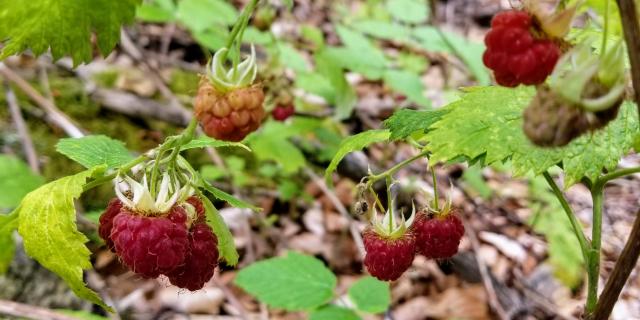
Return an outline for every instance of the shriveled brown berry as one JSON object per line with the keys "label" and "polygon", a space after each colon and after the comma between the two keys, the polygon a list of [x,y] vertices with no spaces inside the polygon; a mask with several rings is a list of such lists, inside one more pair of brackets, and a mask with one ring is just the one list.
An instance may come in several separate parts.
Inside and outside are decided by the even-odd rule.
{"label": "shriveled brown berry", "polygon": [[264,94],[261,86],[257,85],[248,87],[235,89],[225,93],[218,92],[210,82],[203,78],[200,84],[197,96],[195,100],[195,114],[205,133],[209,136],[219,140],[232,141],[240,141],[245,138],[248,134],[258,129],[265,115],[263,106],[264,98]]}
{"label": "shriveled brown berry", "polygon": [[[523,128],[526,135],[535,145],[546,147],[559,147],[567,145],[574,139],[587,132],[597,130],[604,127],[612,120],[616,118],[622,100],[607,110],[596,112],[590,112],[575,104],[566,101],[547,86],[547,84],[538,88],[537,93],[524,113],[523,118]],[[589,98],[600,96],[608,89],[593,80],[586,87],[583,96]]]}

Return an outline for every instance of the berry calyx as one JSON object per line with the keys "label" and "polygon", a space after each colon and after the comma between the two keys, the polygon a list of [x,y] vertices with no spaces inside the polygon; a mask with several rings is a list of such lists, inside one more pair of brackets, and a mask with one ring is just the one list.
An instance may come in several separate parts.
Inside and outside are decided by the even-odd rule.
{"label": "berry calyx", "polygon": [[290,117],[295,113],[295,107],[291,105],[287,106],[277,105],[272,111],[272,115],[275,120],[280,121],[284,121]]}
{"label": "berry calyx", "polygon": [[486,66],[494,71],[494,75],[497,83],[507,87],[514,87],[521,84],[532,85],[543,83],[552,72],[561,54],[559,46],[551,39],[546,37],[544,33],[539,30],[534,30],[534,23],[533,18],[528,12],[517,10],[509,10],[497,14],[492,20],[491,29],[485,37],[486,50],[483,56],[483,61]]}
{"label": "berry calyx", "polygon": [[464,234],[464,227],[461,220],[457,214],[456,210],[452,208],[449,200],[443,209],[430,209],[422,210],[417,213],[415,220],[410,228],[416,239],[416,252],[428,258],[437,259],[444,259],[449,258],[456,254],[462,237]]}
{"label": "berry calyx", "polygon": [[369,273],[380,280],[385,281],[393,281],[398,279],[411,265],[415,256],[416,244],[416,240],[414,236],[411,232],[407,232],[409,227],[413,221],[414,211],[408,221],[402,220],[395,219],[391,209],[388,210],[381,222],[376,219],[376,211],[374,207],[372,221],[373,226],[365,230],[363,234],[363,240],[366,253],[364,260],[364,264]]}

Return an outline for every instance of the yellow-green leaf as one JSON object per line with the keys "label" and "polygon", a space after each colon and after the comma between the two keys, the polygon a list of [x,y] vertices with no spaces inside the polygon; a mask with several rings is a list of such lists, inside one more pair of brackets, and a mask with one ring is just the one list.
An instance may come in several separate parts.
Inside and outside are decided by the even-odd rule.
{"label": "yellow-green leaf", "polygon": [[15,211],[19,218],[18,230],[23,239],[26,253],[35,259],[41,264],[58,275],[66,282],[76,295],[99,305],[106,309],[111,310],[96,293],[87,287],[83,280],[83,270],[92,268],[90,257],[91,251],[84,245],[88,240],[82,233],[77,230],[74,202],[82,193],[86,180],[95,174],[104,171],[104,165],[81,172],[75,175],[65,177],[46,184],[26,195],[20,205]]}

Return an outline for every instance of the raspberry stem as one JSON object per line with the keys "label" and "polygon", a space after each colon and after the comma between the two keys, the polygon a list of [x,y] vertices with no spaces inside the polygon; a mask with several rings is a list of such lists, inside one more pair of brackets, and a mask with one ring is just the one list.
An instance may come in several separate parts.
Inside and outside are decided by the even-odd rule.
{"label": "raspberry stem", "polygon": [[439,210],[440,206],[439,208],[438,198],[439,198],[437,186],[437,179],[435,171],[435,167],[431,167],[431,171],[433,184],[434,200],[434,205],[436,210]]}

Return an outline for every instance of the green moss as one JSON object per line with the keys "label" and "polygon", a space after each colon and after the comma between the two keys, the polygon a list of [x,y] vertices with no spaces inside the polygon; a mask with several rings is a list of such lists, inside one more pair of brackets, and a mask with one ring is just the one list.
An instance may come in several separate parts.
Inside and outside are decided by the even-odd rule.
{"label": "green moss", "polygon": [[170,89],[176,94],[181,95],[187,95],[191,96],[196,94],[198,86],[200,80],[200,76],[196,73],[186,71],[178,69],[174,69],[171,74],[171,79],[169,85]]}
{"label": "green moss", "polygon": [[117,70],[113,69],[110,69],[103,72],[97,73],[93,76],[93,80],[95,81],[98,86],[103,87],[112,88],[114,87],[119,74]]}

